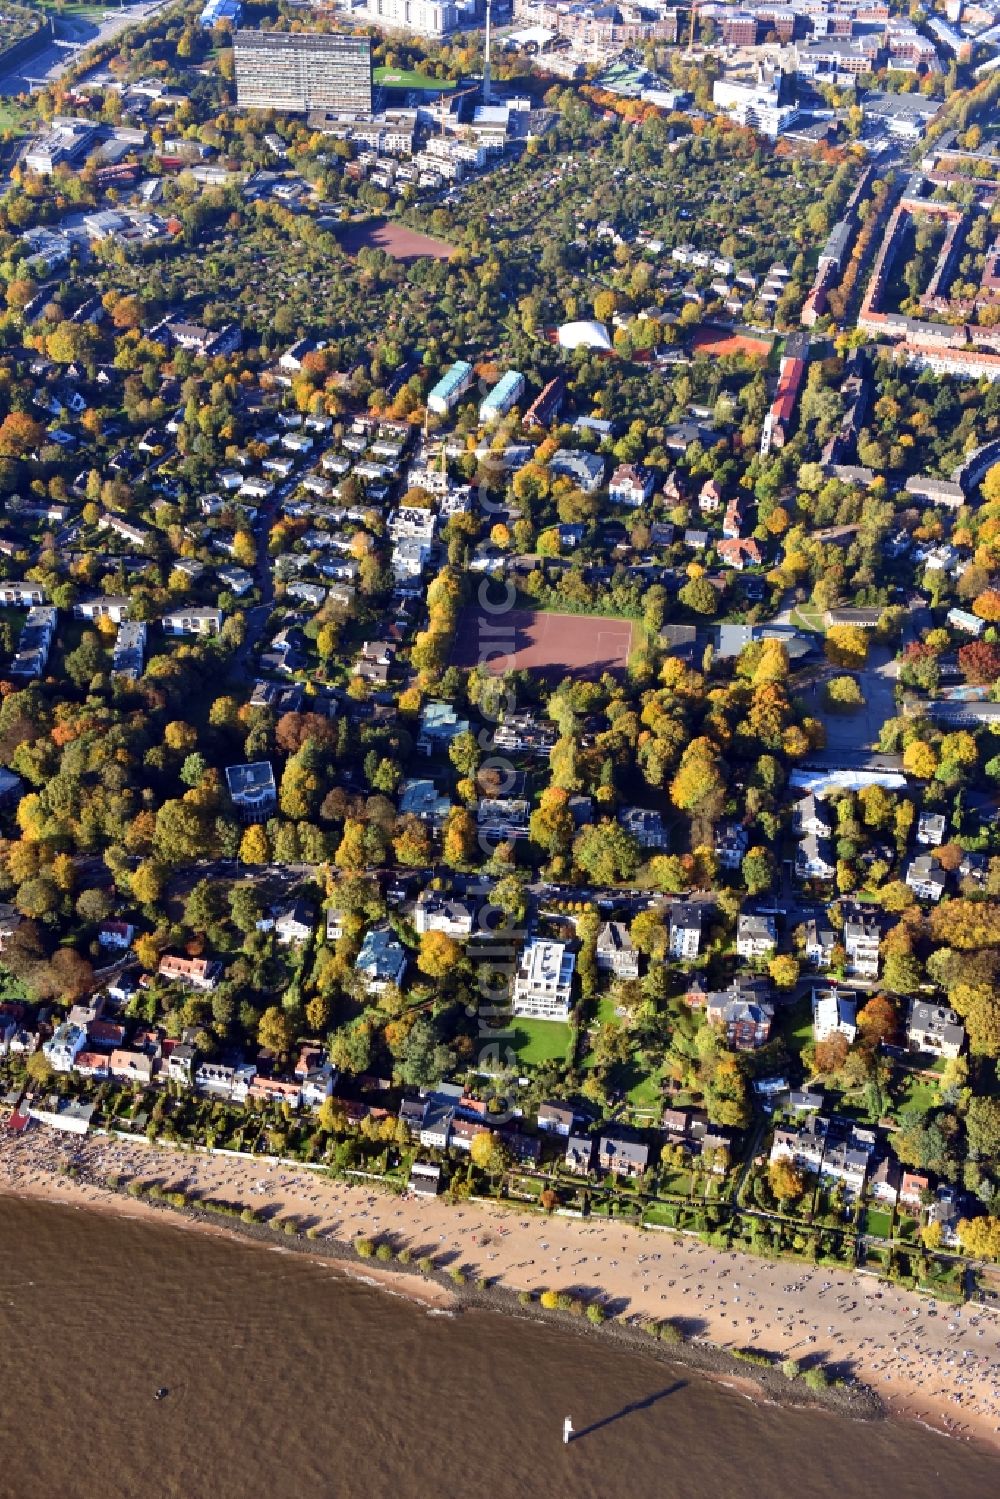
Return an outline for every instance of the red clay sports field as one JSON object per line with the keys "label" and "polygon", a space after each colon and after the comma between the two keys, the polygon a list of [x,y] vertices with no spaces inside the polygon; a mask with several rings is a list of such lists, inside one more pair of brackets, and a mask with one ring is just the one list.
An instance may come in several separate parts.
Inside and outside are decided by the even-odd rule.
{"label": "red clay sports field", "polygon": [[494,676],[516,670],[534,671],[547,676],[568,675],[597,679],[604,671],[624,672],[631,649],[633,626],[629,620],[512,609],[496,616],[479,609],[466,609],[460,617],[452,659],[456,665],[469,669],[483,663]]}

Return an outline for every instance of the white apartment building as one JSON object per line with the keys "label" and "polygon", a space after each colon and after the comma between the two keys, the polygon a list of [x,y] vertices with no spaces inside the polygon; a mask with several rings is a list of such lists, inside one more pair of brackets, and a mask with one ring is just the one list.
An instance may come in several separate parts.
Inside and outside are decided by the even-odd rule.
{"label": "white apartment building", "polygon": [[571,992],[576,957],[563,943],[535,938],[524,948],[513,986],[512,1001],[513,1014],[518,1017],[560,1021],[568,1020],[572,1003]]}
{"label": "white apartment building", "polygon": [[748,960],[760,960],[769,958],[777,949],[777,933],[773,916],[743,913],[739,916],[737,926],[737,951],[739,956]]}
{"label": "white apartment building", "polygon": [[699,955],[702,930],[702,913],[699,907],[678,906],[671,909],[669,928],[669,950],[672,957],[679,960],[693,960]]}
{"label": "white apartment building", "polygon": [[54,1071],[63,1073],[72,1071],[77,1057],[86,1045],[87,1038],[85,1030],[80,1025],[64,1023],[57,1027],[50,1040],[44,1043],[42,1049]]}
{"label": "white apartment building", "polygon": [[872,917],[859,916],[845,921],[843,938],[848,960],[847,967],[848,974],[854,977],[873,980],[877,979],[879,971],[880,930],[877,921]]}
{"label": "white apartment building", "polygon": [[854,1042],[857,1032],[856,1018],[857,1002],[853,995],[842,993],[834,987],[812,989],[813,1038],[818,1042],[825,1041],[835,1034],[843,1034],[850,1044]]}

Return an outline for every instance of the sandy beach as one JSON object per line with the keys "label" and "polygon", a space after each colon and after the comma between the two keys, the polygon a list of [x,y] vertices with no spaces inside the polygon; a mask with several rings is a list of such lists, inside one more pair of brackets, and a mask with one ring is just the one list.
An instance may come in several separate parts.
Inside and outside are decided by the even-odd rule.
{"label": "sandy beach", "polygon": [[[263,1213],[273,1222],[292,1216],[324,1238],[384,1237],[400,1248],[516,1290],[556,1289],[603,1296],[613,1312],[678,1320],[688,1334],[728,1349],[751,1346],[785,1357],[823,1362],[849,1372],[874,1390],[893,1412],[959,1438],[1000,1448],[1000,1316],[990,1308],[958,1307],[879,1283],[875,1278],[787,1261],[773,1262],[713,1249],[692,1236],[520,1211],[513,1205],[463,1203],[391,1194],[294,1166],[191,1152],[99,1135],[71,1139],[33,1130],[23,1137],[0,1139],[0,1192],[162,1218],[158,1209],[101,1187],[111,1177],[157,1183],[166,1190],[187,1190]],[[443,1310],[451,1299],[446,1289],[417,1275],[402,1275],[367,1263],[343,1271]]]}

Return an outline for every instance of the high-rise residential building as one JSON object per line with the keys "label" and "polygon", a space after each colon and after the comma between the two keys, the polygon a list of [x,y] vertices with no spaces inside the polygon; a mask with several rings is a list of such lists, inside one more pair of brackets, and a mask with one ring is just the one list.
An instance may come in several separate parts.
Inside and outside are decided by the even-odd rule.
{"label": "high-rise residential building", "polygon": [[297,112],[319,109],[350,115],[370,113],[372,105],[371,38],[347,33],[291,33],[241,29],[234,34],[234,55],[238,105],[242,108]]}
{"label": "high-rise residential building", "polygon": [[428,36],[439,37],[464,26],[475,27],[478,23],[473,5],[452,0],[365,0],[364,7],[357,15],[387,28],[405,30]]}

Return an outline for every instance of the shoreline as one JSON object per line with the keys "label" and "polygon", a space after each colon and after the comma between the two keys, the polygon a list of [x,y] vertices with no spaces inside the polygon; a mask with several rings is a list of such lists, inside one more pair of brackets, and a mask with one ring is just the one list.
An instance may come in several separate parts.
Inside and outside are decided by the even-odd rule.
{"label": "shoreline", "polygon": [[427,1276],[398,1267],[365,1262],[356,1255],[351,1245],[332,1240],[312,1242],[280,1236],[265,1224],[248,1225],[236,1220],[221,1219],[208,1209],[178,1208],[166,1201],[132,1196],[123,1191],[89,1181],[82,1183],[67,1176],[68,1190],[62,1190],[56,1179],[40,1184],[9,1186],[0,1179],[0,1197],[11,1197],[17,1200],[172,1226],[180,1231],[195,1232],[228,1241],[252,1244],[262,1249],[297,1255],[337,1272],[344,1279],[363,1284],[403,1298],[428,1309],[451,1312],[458,1310],[457,1300],[446,1287]]}
{"label": "shoreline", "polygon": [[[756,1402],[831,1410],[865,1421],[890,1415],[1000,1453],[1000,1319],[988,1309],[944,1306],[939,1315],[929,1299],[862,1277],[790,1261],[761,1260],[708,1246],[692,1236],[644,1231],[626,1225],[528,1214],[516,1204],[420,1198],[329,1177],[313,1169],[98,1135],[70,1138],[34,1133],[0,1142],[0,1194],[155,1221],[304,1256],[350,1280],[412,1301],[433,1315],[481,1309],[608,1339],[621,1347],[692,1369]],[[539,1306],[541,1289],[569,1292],[581,1304],[599,1301],[609,1319],[594,1327],[583,1316]],[[789,1357],[847,1378],[819,1392],[781,1374],[780,1362]],[[358,1255],[354,1246],[362,1234],[394,1251],[389,1262]],[[215,1210],[144,1195],[181,1192],[225,1205]],[[683,1332],[683,1341],[658,1341],[643,1326],[667,1321]],[[404,1248],[415,1263],[431,1258],[435,1268],[411,1268],[394,1257]],[[749,1348],[770,1357],[768,1365],[745,1362],[737,1351]],[[240,1221],[244,1208],[252,1208],[257,1222]],[[461,1269],[461,1283],[453,1284],[448,1272]],[[554,1270],[545,1273],[543,1254],[551,1257]],[[816,1317],[833,1317],[823,1333]],[[889,1316],[881,1339],[872,1333]],[[948,1405],[962,1407],[957,1421]]]}
{"label": "shoreline", "polygon": [[0,1197],[156,1223],[298,1257],[335,1272],[339,1278],[412,1302],[430,1314],[452,1316],[474,1310],[566,1331],[587,1338],[596,1335],[611,1341],[624,1351],[639,1353],[678,1369],[687,1369],[757,1404],[831,1412],[867,1422],[884,1419],[888,1413],[879,1398],[864,1385],[842,1390],[833,1384],[820,1394],[786,1381],[776,1366],[745,1365],[727,1350],[705,1342],[660,1343],[632,1324],[612,1320],[593,1327],[585,1318],[518,1303],[516,1290],[497,1286],[482,1289],[468,1285],[458,1288],[443,1283],[444,1272],[415,1273],[398,1264],[373,1263],[359,1257],[351,1244],[333,1238],[317,1241],[281,1237],[266,1225],[216,1221],[209,1210],[176,1207],[164,1200],[135,1199],[117,1190],[88,1183],[77,1192],[58,1193],[54,1183],[38,1187],[0,1188]]}

